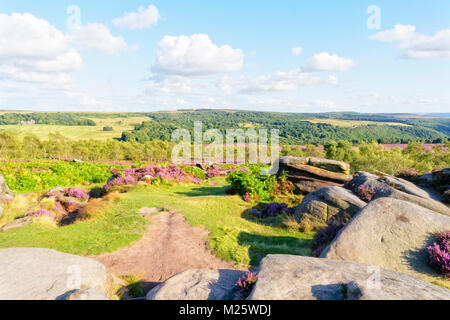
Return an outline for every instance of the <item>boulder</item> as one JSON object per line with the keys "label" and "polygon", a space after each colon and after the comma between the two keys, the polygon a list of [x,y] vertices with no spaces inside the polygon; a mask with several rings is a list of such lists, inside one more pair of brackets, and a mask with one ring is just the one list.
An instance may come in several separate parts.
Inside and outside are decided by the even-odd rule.
{"label": "boulder", "polygon": [[96,290],[104,296],[108,296],[112,277],[104,265],[92,259],[64,253],[49,249],[31,248],[12,248],[10,249],[0,249],[0,300],[51,300],[60,299],[70,291],[82,288],[91,288]]}
{"label": "boulder", "polygon": [[0,202],[2,201],[6,201],[11,200],[14,198],[14,194],[12,192],[9,188],[3,175],[0,174]]}
{"label": "boulder", "polygon": [[296,157],[288,156],[279,158],[279,168],[278,175],[286,171],[288,178],[295,186],[298,193],[305,194],[316,191],[324,187],[331,186],[339,186],[352,179],[348,174],[350,167],[348,163],[325,159],[309,157]]}
{"label": "boulder", "polygon": [[148,300],[236,300],[240,298],[239,293],[235,285],[238,280],[245,272],[233,270],[189,270],[178,274],[170,278],[150,291],[145,298]]}
{"label": "boulder", "polygon": [[32,217],[28,216],[27,216],[20,218],[16,219],[2,227],[1,229],[0,227],[0,232],[3,232],[7,230],[19,228],[27,225],[32,223]]}
{"label": "boulder", "polygon": [[262,262],[258,279],[248,300],[381,300],[450,300],[450,290],[434,285],[423,280],[404,274],[355,262],[334,260],[288,255],[268,255]]}
{"label": "boulder", "polygon": [[437,213],[415,204],[390,198],[381,198],[368,204],[343,228],[335,239],[322,253],[321,258],[348,260],[373,265],[423,278],[428,281],[435,281],[450,284],[449,280],[445,280],[428,265],[428,256],[427,247],[434,243],[434,233],[450,230],[450,217]]}
{"label": "boulder", "polygon": [[352,180],[347,185],[355,190],[362,185],[373,189],[375,193],[373,199],[377,199],[387,197],[410,202],[439,213],[450,216],[450,209],[445,205],[440,202],[433,199],[430,196],[427,192],[408,181],[388,175],[380,177],[366,172],[357,172]]}
{"label": "boulder", "polygon": [[85,288],[81,289],[75,290],[66,294],[66,297],[62,297],[65,298],[60,300],[71,300],[75,301],[86,300],[92,300],[96,301],[105,300],[109,300],[107,297],[95,289],[89,288]]}
{"label": "boulder", "polygon": [[419,177],[417,180],[418,185],[422,187],[429,187],[433,186],[434,181],[434,177],[432,173],[428,173]]}
{"label": "boulder", "polygon": [[367,204],[350,191],[342,187],[336,186],[331,187],[326,187],[309,194],[304,198],[300,205],[296,207],[294,216],[299,223],[303,231],[309,232],[325,226],[330,219],[339,223],[346,223],[362,208]]}

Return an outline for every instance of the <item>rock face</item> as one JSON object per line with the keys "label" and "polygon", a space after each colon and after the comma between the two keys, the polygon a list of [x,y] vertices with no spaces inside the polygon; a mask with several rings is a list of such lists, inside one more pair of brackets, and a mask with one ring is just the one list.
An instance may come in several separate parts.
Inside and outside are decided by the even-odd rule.
{"label": "rock face", "polygon": [[235,300],[239,299],[239,293],[235,285],[238,280],[244,273],[240,271],[232,270],[189,270],[178,274],[170,278],[163,283],[152,289],[146,296],[146,300]]}
{"label": "rock face", "polygon": [[348,260],[373,265],[423,278],[429,281],[437,281],[450,284],[450,281],[443,280],[427,263],[428,258],[427,247],[434,243],[434,233],[450,230],[450,217],[434,212],[420,206],[404,201],[388,198],[381,198],[372,202],[362,209],[341,231],[332,243],[322,254],[321,258]]}
{"label": "rock face", "polygon": [[362,208],[367,204],[350,191],[342,187],[333,186],[331,187],[326,187],[307,195],[299,206],[295,210],[294,216],[300,224],[302,231],[309,232],[325,226],[327,225],[327,221],[333,220],[339,223],[346,223]]}
{"label": "rock face", "polygon": [[67,294],[67,295],[64,300],[71,300],[75,301],[86,300],[93,300],[97,301],[102,300],[110,300],[101,293],[95,289],[89,288],[82,288],[84,289],[79,289]]}
{"label": "rock face", "polygon": [[96,261],[88,258],[62,253],[54,250],[46,249],[24,248],[0,249],[0,300],[52,300],[67,296],[67,293],[83,287],[95,289],[106,297],[108,294],[108,290],[112,280],[110,273],[103,265]]}
{"label": "rock face", "polygon": [[0,173],[0,202],[2,201],[6,201],[10,200],[14,198],[14,194],[11,191],[6,183],[5,178]]}
{"label": "rock face", "polygon": [[3,232],[10,229],[13,229],[22,227],[32,223],[32,218],[28,216],[21,218],[15,220],[0,228],[0,232]]}
{"label": "rock face", "polygon": [[450,300],[450,290],[432,284],[420,279],[396,272],[355,262],[324,259],[286,255],[270,255],[263,259],[259,276],[249,300],[376,300],[380,299],[393,300],[424,300],[431,299]]}
{"label": "rock face", "polygon": [[337,186],[342,185],[347,181],[351,180],[351,176],[349,176],[349,171],[350,167],[348,163],[338,161],[311,157],[297,157],[287,156],[279,159],[280,168],[278,173],[280,174],[284,171],[287,171],[288,179],[293,182],[298,193],[305,194],[316,191],[324,187],[331,186]]}
{"label": "rock face", "polygon": [[408,181],[388,175],[381,177],[365,172],[357,172],[354,178],[349,182],[349,186],[355,190],[361,185],[373,189],[375,192],[373,199],[377,199],[387,197],[410,202],[431,210],[442,214],[450,216],[450,209],[442,203],[431,198],[427,192]]}

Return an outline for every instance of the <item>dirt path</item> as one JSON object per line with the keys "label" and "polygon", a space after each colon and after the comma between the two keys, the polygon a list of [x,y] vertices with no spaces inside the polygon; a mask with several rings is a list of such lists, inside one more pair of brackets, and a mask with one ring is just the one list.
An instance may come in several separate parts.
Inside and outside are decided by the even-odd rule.
{"label": "dirt path", "polygon": [[182,271],[190,269],[233,269],[233,264],[223,261],[216,257],[208,250],[206,241],[207,241],[208,232],[201,228],[190,226],[184,219],[182,215],[171,212],[164,212],[150,218],[152,222],[148,227],[147,231],[141,240],[130,247],[121,249],[115,252],[91,257],[102,263],[113,273],[117,275],[135,275],[147,283],[145,288],[148,290],[157,284]]}

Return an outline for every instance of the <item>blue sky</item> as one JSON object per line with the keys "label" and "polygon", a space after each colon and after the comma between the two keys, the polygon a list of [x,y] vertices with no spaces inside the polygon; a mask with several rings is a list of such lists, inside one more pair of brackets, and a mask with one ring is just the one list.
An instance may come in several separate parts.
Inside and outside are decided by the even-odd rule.
{"label": "blue sky", "polygon": [[[149,111],[188,108],[227,108],[269,111],[314,112],[342,111],[379,112],[450,112],[450,25],[450,1],[406,1],[256,1],[252,0],[202,1],[55,1],[3,0],[0,4],[0,109],[16,109],[62,111]],[[366,12],[369,6],[375,6],[379,13],[372,22],[380,22],[368,28],[367,21],[377,11]],[[80,21],[75,17],[79,9]],[[68,13],[70,6],[77,7]]]}

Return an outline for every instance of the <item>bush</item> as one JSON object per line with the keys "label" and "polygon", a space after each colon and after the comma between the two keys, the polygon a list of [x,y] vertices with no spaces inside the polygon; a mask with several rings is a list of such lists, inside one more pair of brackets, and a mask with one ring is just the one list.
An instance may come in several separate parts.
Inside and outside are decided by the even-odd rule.
{"label": "bush", "polygon": [[242,196],[246,196],[247,199],[243,199],[249,202],[250,198],[257,199],[263,202],[267,202],[275,200],[275,198],[272,194],[273,189],[277,178],[275,176],[265,175],[260,175],[260,166],[254,166],[250,171],[246,172],[247,171],[238,170],[231,172],[227,178],[227,182],[230,182],[230,187],[232,191]]}
{"label": "bush", "polygon": [[429,257],[428,261],[430,266],[437,271],[446,277],[450,277],[450,231],[446,231],[441,233],[436,234],[437,241],[433,245],[428,248]]}
{"label": "bush", "polygon": [[375,192],[372,188],[362,185],[357,188],[356,192],[362,200],[367,201],[365,202],[370,202],[375,194]]}
{"label": "bush", "polygon": [[89,193],[87,191],[80,189],[72,187],[71,187],[66,190],[66,195],[70,197],[74,197],[81,200],[88,200],[90,197]]}
{"label": "bush", "polygon": [[250,294],[253,289],[254,285],[255,285],[258,278],[258,274],[251,272],[246,272],[246,274],[239,279],[236,284],[239,290],[240,294],[243,299],[246,299]]}
{"label": "bush", "polygon": [[113,127],[109,126],[105,126],[104,128],[103,126],[103,131],[107,132],[108,131],[113,131]]}
{"label": "bush", "polygon": [[339,232],[344,226],[339,224],[333,221],[329,221],[328,226],[323,228],[319,229],[314,237],[311,246],[312,251],[313,249],[313,256],[319,257],[328,245],[332,242]]}

